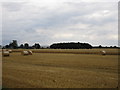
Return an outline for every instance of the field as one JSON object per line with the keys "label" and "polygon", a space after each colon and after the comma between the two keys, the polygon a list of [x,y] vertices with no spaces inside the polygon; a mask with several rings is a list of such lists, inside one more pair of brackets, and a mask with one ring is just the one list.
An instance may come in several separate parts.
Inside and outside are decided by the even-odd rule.
{"label": "field", "polygon": [[[3,57],[2,62],[3,66],[2,71],[3,69],[2,80],[3,88],[116,88],[118,85],[118,55],[107,55],[95,54],[100,51],[100,49],[86,50],[60,50],[42,49],[40,50],[32,50],[34,51],[33,55],[26,56],[22,56],[20,52],[22,50],[13,50],[14,52],[10,54],[10,57]],[[118,53],[118,49],[106,49],[107,52],[112,53]],[[71,53],[74,52],[84,52],[83,54],[77,53]],[[67,52],[72,52],[68,54]],[[61,52],[63,53],[58,53]]]}

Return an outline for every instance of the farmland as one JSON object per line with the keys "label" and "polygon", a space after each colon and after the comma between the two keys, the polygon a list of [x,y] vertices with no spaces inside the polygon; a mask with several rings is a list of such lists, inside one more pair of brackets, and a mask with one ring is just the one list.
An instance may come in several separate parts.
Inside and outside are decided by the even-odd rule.
{"label": "farmland", "polygon": [[57,50],[51,49],[42,49],[38,50],[31,50],[35,53],[32,54],[34,55],[24,56],[19,52],[23,50],[13,50],[13,53],[10,54],[10,57],[3,57],[2,61],[3,65],[3,74],[2,78],[3,88],[116,88],[118,85],[118,50],[116,49],[105,49],[108,55],[103,55],[99,54],[99,51],[103,49],[93,49],[73,50],[67,50],[55,49]]}

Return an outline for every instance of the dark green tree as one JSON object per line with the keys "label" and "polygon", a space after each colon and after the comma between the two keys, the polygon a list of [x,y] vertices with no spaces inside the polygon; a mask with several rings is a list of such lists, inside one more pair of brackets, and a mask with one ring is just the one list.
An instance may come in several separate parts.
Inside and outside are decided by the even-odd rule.
{"label": "dark green tree", "polygon": [[9,48],[17,49],[18,47],[18,45],[17,40],[13,40],[11,43],[10,41]]}
{"label": "dark green tree", "polygon": [[51,45],[50,48],[59,49],[91,49],[92,47],[90,44],[86,43],[81,43],[77,42],[79,43],[71,42],[69,43],[56,43]]}
{"label": "dark green tree", "polygon": [[9,45],[5,45],[5,48],[9,48]]}
{"label": "dark green tree", "polygon": [[40,49],[40,44],[39,43],[35,43],[34,47],[37,49]]}
{"label": "dark green tree", "polygon": [[24,46],[25,49],[29,49],[29,44],[27,43],[25,43]]}
{"label": "dark green tree", "polygon": [[99,45],[99,48],[102,48],[102,45]]}
{"label": "dark green tree", "polygon": [[24,48],[24,45],[22,44],[21,43],[20,48]]}
{"label": "dark green tree", "polygon": [[13,47],[14,49],[18,48],[17,40],[13,40]]}

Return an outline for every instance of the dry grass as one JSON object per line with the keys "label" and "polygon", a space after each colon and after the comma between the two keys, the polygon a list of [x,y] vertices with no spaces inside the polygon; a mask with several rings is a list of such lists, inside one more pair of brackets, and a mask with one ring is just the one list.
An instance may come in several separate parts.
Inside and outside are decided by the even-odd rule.
{"label": "dry grass", "polygon": [[[70,53],[75,54],[102,54],[100,52],[101,50],[105,50],[106,52],[106,54],[111,55],[116,55],[120,54],[118,51],[118,49],[111,49],[103,48],[105,49],[100,48],[102,49],[30,49],[35,53],[63,53],[72,54]],[[16,49],[12,51],[15,52],[20,52],[24,50],[29,50],[27,49]]]}
{"label": "dry grass", "polygon": [[21,52],[14,52],[12,53],[11,53],[10,57],[3,57],[3,78],[2,76],[3,82],[3,87],[10,88],[116,88],[118,84],[118,73],[117,69],[118,59],[118,55],[108,55],[104,56],[100,55],[76,54],[58,54],[50,53],[52,54],[46,53],[33,53],[33,55],[29,56],[23,56],[19,53]]}

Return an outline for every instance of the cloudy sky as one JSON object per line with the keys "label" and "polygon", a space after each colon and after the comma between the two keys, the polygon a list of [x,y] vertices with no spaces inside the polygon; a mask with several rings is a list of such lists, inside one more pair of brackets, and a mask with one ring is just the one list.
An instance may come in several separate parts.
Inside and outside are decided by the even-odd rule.
{"label": "cloudy sky", "polygon": [[35,43],[39,43],[42,45],[51,45],[52,43],[61,42],[85,42],[89,43],[93,45],[105,45],[103,46],[109,45],[107,46],[114,45],[118,45],[118,0],[103,0],[105,1],[99,0],[70,0],[48,0],[50,1],[44,0],[29,0],[29,2],[26,0],[19,1],[15,0],[10,1],[6,0],[1,1],[0,13],[1,11],[0,15],[2,19],[2,24],[0,27],[2,27],[2,38],[2,45],[9,44],[9,42],[13,40],[17,40],[19,44],[27,42],[31,45]]}

